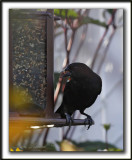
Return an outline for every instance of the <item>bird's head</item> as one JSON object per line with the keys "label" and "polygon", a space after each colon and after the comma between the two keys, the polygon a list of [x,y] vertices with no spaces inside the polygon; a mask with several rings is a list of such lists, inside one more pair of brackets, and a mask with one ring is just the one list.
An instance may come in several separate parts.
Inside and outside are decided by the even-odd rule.
{"label": "bird's head", "polygon": [[73,79],[83,77],[87,76],[88,72],[89,72],[93,71],[86,65],[82,63],[73,63],[69,65],[64,69],[65,70],[61,72],[60,77],[66,77],[75,78]]}

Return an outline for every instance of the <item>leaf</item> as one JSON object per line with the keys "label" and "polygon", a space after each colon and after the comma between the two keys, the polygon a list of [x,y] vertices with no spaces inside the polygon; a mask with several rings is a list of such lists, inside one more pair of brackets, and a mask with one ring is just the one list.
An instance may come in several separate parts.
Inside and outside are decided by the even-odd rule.
{"label": "leaf", "polygon": [[67,18],[65,17],[67,16],[69,18],[77,18],[78,16],[78,15],[74,10],[70,9],[54,9],[54,14],[57,16],[59,16],[63,19]]}
{"label": "leaf", "polygon": [[[84,149],[84,151],[90,151],[88,152],[95,151],[96,151],[100,149],[100,150],[104,150],[106,148],[106,144],[104,142],[98,141],[92,141],[94,142],[90,141],[87,141],[78,143],[74,141],[71,141],[78,147],[80,147]],[[110,144],[108,144],[108,148],[116,148],[114,145]]]}
{"label": "leaf", "polygon": [[116,148],[109,148],[108,151],[124,151],[122,149]]}
{"label": "leaf", "polygon": [[35,152],[37,151],[42,152],[51,152],[56,151],[55,145],[51,143],[47,143],[45,146],[39,147],[34,146],[34,145],[26,147],[23,147],[23,151],[30,152],[30,151]]}
{"label": "leaf", "polygon": [[113,10],[115,9],[105,9],[102,14],[103,14],[103,17],[106,18],[106,15],[109,14],[111,16],[113,14]]}
{"label": "leaf", "polygon": [[110,129],[111,125],[109,124],[103,124],[103,126],[106,131]]}
{"label": "leaf", "polygon": [[106,23],[100,21],[89,17],[83,17],[82,22],[81,20],[81,25],[84,24],[88,24],[89,23],[97,25],[104,27],[107,27]]}
{"label": "leaf", "polygon": [[77,17],[80,23],[80,26],[84,24],[88,24],[89,23],[97,25],[104,27],[108,27],[107,26],[105,23],[95,19],[85,16],[86,17],[82,16],[80,20],[79,17],[76,11],[71,9],[54,9],[54,14],[57,16],[59,16],[63,19],[65,19],[67,15],[67,18],[70,18],[77,19]]}
{"label": "leaf", "polygon": [[69,9],[68,12],[68,17],[70,17],[77,18],[78,16],[78,14],[73,10]]}
{"label": "leaf", "polygon": [[107,12],[111,14],[112,14],[114,9],[106,9]]}
{"label": "leaf", "polygon": [[45,147],[45,150],[48,151],[56,151],[55,145],[51,143],[47,143]]}

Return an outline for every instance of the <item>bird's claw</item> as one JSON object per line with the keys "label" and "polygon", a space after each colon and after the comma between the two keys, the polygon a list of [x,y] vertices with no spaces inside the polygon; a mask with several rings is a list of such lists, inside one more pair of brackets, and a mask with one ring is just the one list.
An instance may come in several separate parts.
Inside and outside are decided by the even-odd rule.
{"label": "bird's claw", "polygon": [[71,117],[68,113],[65,113],[66,117],[66,124],[69,124],[69,129],[70,129],[72,122],[73,124],[73,119]]}
{"label": "bird's claw", "polygon": [[93,118],[92,120],[91,116],[88,116],[85,120],[84,124],[87,125],[88,123],[88,126],[87,131],[89,129],[92,124],[93,126]]}

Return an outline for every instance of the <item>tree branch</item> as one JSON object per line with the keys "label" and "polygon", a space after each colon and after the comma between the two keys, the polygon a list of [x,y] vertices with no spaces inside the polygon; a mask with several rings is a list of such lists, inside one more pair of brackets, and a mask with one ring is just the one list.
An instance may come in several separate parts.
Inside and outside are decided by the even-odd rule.
{"label": "tree branch", "polygon": [[115,17],[115,12],[116,14],[117,9],[114,9],[111,17],[108,22],[108,24],[103,35],[100,40],[95,52],[93,60],[91,66],[92,70],[94,68],[95,62],[97,58],[98,54],[103,42],[106,35],[108,31],[109,27],[113,22]]}
{"label": "tree branch", "polygon": [[109,37],[108,43],[104,51],[104,56],[102,58],[98,68],[97,73],[99,73],[103,64],[104,61],[107,55],[109,47],[111,43],[113,37],[115,33],[116,29],[114,28],[111,35],[110,34],[110,39]]}
{"label": "tree branch", "polygon": [[[115,9],[114,8],[113,13],[108,23],[108,26],[105,31],[103,35],[100,40],[95,52],[93,60],[91,67],[91,69],[93,69],[95,64],[95,62],[97,58],[99,51],[99,50],[101,46],[108,31],[110,25],[113,24],[114,24],[115,12],[116,14],[117,9]],[[72,131],[70,135],[70,137],[72,137],[75,131],[76,127],[73,127]],[[79,112],[78,118],[80,118],[81,114]],[[113,33],[110,38],[111,38],[110,41],[112,38],[114,33]],[[107,49],[105,51],[107,50],[109,46],[107,46]],[[101,69],[101,64],[100,67]],[[68,133],[67,134],[68,136]]]}

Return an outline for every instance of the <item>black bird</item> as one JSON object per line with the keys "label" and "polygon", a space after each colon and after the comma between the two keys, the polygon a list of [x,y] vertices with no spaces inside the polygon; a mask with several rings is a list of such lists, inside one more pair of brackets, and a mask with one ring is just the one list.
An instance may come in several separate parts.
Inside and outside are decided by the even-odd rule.
{"label": "black bird", "polygon": [[68,65],[66,69],[61,73],[61,77],[69,77],[69,79],[66,84],[64,91],[62,104],[61,105],[56,112],[57,114],[58,112],[61,116],[61,118],[66,118],[67,123],[71,123],[72,120],[71,115],[75,112],[73,111],[79,110],[81,114],[87,116],[87,120],[89,121],[89,125],[88,128],[91,126],[93,121],[90,115],[84,113],[84,110],[92,105],[95,101],[97,97],[101,92],[102,88],[102,81],[100,77],[100,76],[95,73],[86,65],[82,63],[73,63],[69,65]]}

